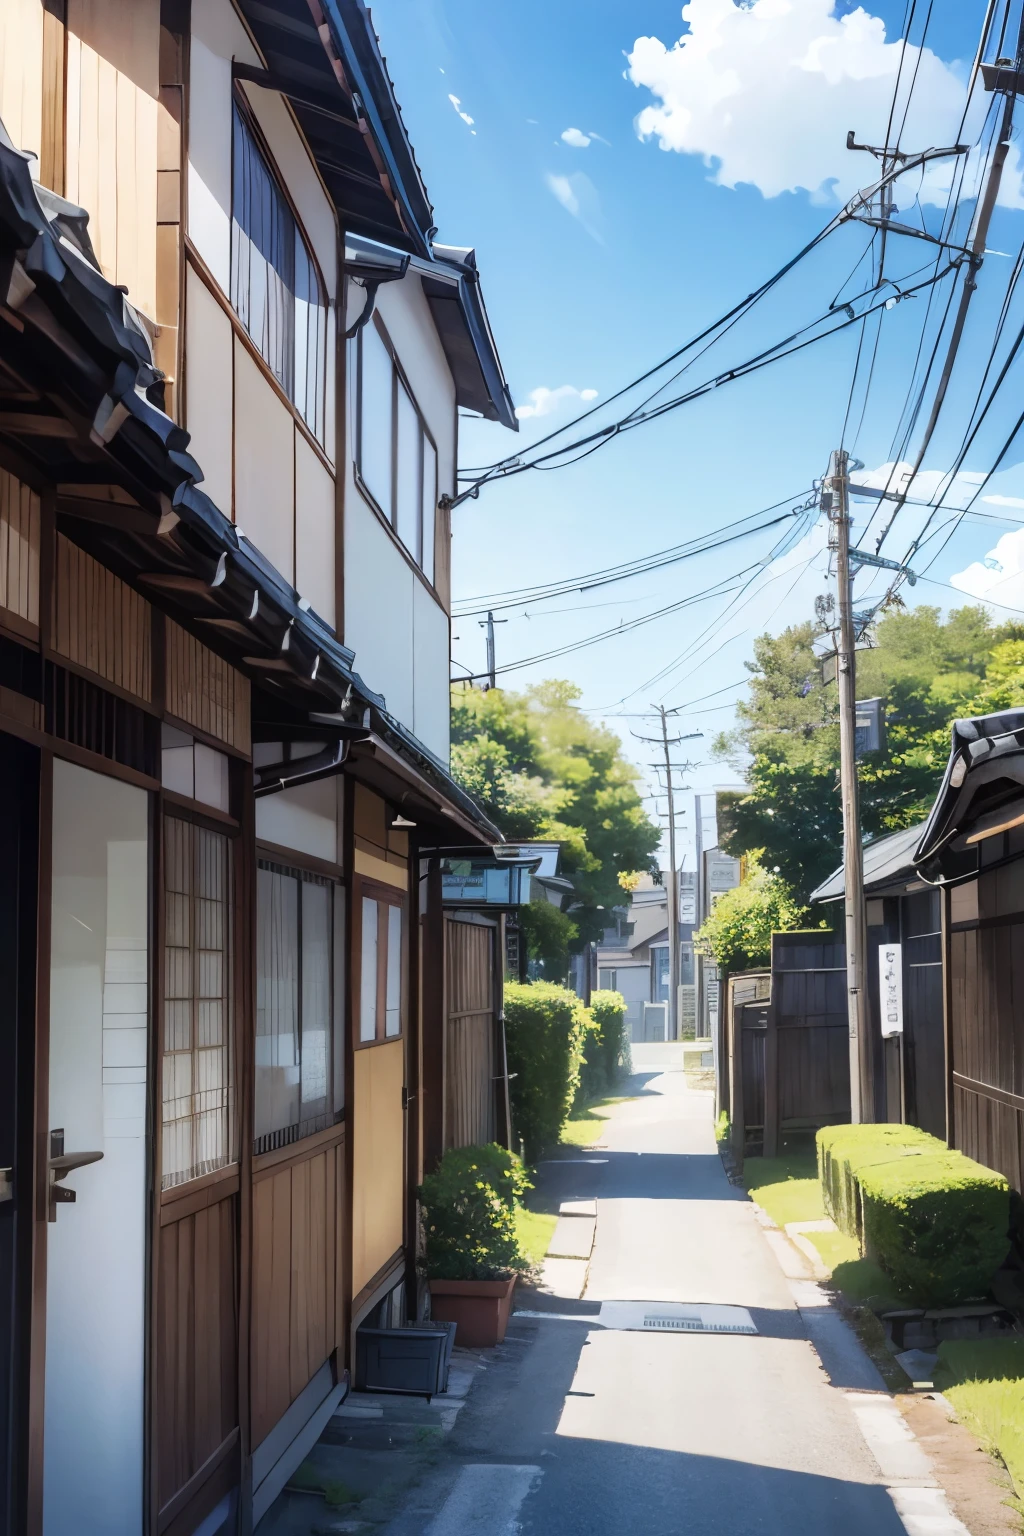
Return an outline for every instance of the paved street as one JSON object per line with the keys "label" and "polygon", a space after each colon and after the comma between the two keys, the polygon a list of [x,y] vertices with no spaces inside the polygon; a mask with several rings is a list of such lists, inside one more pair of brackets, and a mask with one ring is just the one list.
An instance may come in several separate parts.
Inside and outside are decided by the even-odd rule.
{"label": "paved street", "polygon": [[[429,1530],[431,1536],[497,1536],[520,1529],[541,1536],[599,1536],[740,1533],[898,1536],[905,1530],[888,1489],[894,1484],[905,1508],[939,1520],[910,1530],[964,1531],[943,1514],[939,1490],[926,1488],[930,1469],[888,1398],[868,1396],[882,1385],[851,1335],[807,1280],[787,1279],[749,1201],[728,1183],[714,1148],[710,1095],[689,1088],[672,1047],[634,1047],[639,1098],[617,1106],[602,1147],[544,1171],[560,1198],[598,1199],[596,1243],[585,1298],[525,1302],[557,1310],[558,1318],[514,1317],[505,1347],[482,1373],[447,1443],[443,1465],[389,1530],[395,1536]],[[593,1326],[601,1301],[628,1299],[738,1305],[750,1309],[757,1336],[619,1331]],[[886,1468],[884,1477],[862,1428]]]}

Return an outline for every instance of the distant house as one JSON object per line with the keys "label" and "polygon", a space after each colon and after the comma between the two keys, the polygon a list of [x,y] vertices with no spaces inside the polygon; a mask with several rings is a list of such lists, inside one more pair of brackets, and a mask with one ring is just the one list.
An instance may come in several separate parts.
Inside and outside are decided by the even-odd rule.
{"label": "distant house", "polygon": [[[667,1003],[669,983],[669,949],[666,871],[658,885],[646,874],[633,894],[629,906],[615,909],[616,926],[607,928],[597,950],[598,986],[620,991],[627,1003],[627,1016],[633,1040],[644,1039],[644,1003]],[[693,935],[695,930],[696,884],[694,872],[685,871],[680,874],[680,1024],[683,1035],[694,1033],[695,1003]]]}

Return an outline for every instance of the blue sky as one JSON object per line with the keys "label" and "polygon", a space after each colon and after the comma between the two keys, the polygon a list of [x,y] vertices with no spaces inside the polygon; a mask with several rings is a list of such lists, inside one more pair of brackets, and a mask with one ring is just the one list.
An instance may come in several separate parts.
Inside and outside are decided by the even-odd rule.
{"label": "blue sky", "polygon": [[[694,0],[684,14],[668,0],[569,0],[481,6],[478,0],[383,0],[372,12],[436,212],[440,241],[476,246],[490,316],[517,406],[541,410],[523,419],[518,438],[486,423],[463,421],[461,462],[476,466],[517,450],[604,399],[741,299],[804,245],[875,171],[872,159],[845,150],[846,131],[879,142],[893,94],[905,5],[833,6],[826,0]],[[625,436],[573,467],[512,477],[456,509],[453,575],[455,601],[580,574],[677,544],[810,488],[843,431],[861,325]],[[810,616],[815,593],[830,590],[820,525],[736,595],[708,600],[555,661],[505,674],[509,688],[558,675],[580,684],[583,706],[616,726],[641,764],[650,756],[627,735],[652,700],[685,705],[681,729],[707,733],[690,785],[701,790],[735,778],[709,751],[711,734],[729,725],[755,635]],[[499,665],[570,643],[727,580],[769,554],[779,529],[593,594],[505,610],[497,638]],[[930,543],[915,562],[928,576],[1024,611],[1024,448],[1011,452],[971,516]],[[945,410],[914,493],[930,492],[960,447],[1024,229],[1020,168],[1014,143],[989,239],[986,258]],[[734,365],[871,285],[867,262],[846,282],[871,233],[853,223],[837,231],[685,377],[687,384]],[[915,79],[900,144],[908,150],[954,141],[984,6],[937,4],[922,52],[919,16],[906,51],[898,122],[911,76]],[[886,312],[864,415],[856,393],[845,441],[872,473],[890,461],[927,303],[926,292]],[[955,509],[991,464],[1019,410],[1019,385],[1011,374],[948,497]],[[896,194],[902,217],[937,229],[949,188],[941,167],[904,178]],[[934,259],[934,247],[906,238],[891,240],[885,272],[896,280]],[[454,657],[472,671],[483,667],[483,631],[472,615],[455,623]],[[900,558],[927,515],[905,507],[883,551]],[[951,587],[921,582],[902,596],[947,607],[963,601]],[[968,161],[957,231],[966,234],[981,159]],[[982,137],[988,99],[977,93],[964,136]],[[1019,296],[1006,321],[1004,349],[1024,318]],[[857,590],[866,603],[885,586],[865,572]],[[862,358],[862,383],[875,332],[870,322]],[[858,536],[872,508],[853,507]]]}

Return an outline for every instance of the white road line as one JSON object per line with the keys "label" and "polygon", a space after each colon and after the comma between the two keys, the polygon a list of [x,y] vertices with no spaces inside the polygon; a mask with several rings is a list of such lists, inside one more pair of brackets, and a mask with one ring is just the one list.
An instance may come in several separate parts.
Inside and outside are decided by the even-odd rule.
{"label": "white road line", "polygon": [[463,1467],[447,1500],[429,1527],[429,1536],[516,1536],[519,1530],[518,1515],[525,1498],[542,1475],[542,1469],[535,1465],[471,1464]]}
{"label": "white road line", "polygon": [[881,1393],[848,1392],[843,1394],[851,1408],[866,1444],[874,1457],[886,1482],[911,1481],[917,1485],[936,1486],[932,1465],[900,1411],[888,1396]]}
{"label": "white road line", "polygon": [[889,1488],[890,1496],[909,1536],[970,1536],[968,1529],[950,1510],[943,1490],[939,1488],[903,1488]]}

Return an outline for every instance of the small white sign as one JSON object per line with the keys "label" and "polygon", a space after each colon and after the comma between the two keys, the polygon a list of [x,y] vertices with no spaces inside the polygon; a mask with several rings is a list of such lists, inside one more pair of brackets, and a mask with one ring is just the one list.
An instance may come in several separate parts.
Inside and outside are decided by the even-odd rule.
{"label": "small white sign", "polygon": [[900,943],[881,944],[878,948],[881,1033],[884,1038],[903,1033],[902,947]]}

